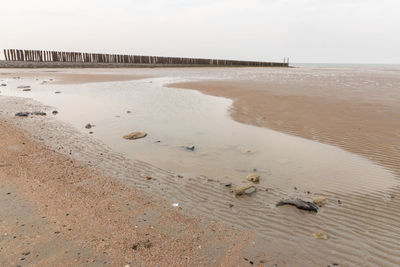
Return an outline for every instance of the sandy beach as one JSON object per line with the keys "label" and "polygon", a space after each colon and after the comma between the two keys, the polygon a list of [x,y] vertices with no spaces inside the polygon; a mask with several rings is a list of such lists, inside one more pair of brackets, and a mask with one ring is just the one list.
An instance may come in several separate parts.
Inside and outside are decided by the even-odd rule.
{"label": "sandy beach", "polygon": [[[396,90],[400,86],[399,69],[354,69],[342,68],[257,69],[239,68],[166,69],[26,70],[9,69],[1,71],[0,81],[7,85],[0,88],[0,134],[1,216],[0,265],[56,266],[60,264],[70,266],[190,266],[395,266],[399,264],[400,229],[398,225],[400,201],[399,179],[400,175],[400,96]],[[204,114],[201,108],[209,108],[203,102],[222,107],[215,113],[228,109],[230,117],[222,113],[221,124],[230,126],[231,118],[241,124],[233,130],[262,136],[266,127],[279,133],[265,133],[268,138],[256,141],[278,143],[278,152],[287,155],[274,162],[269,158],[277,154],[263,154],[264,147],[252,148],[255,152],[232,152],[217,139],[207,149],[214,149],[233,163],[236,156],[250,162],[243,171],[229,173],[220,157],[202,153],[201,135],[192,135],[201,152],[191,154],[175,145],[167,130],[152,128],[144,122],[149,119],[137,111],[144,98],[151,98],[154,107],[160,106],[157,95],[170,89],[169,93],[184,102],[193,96],[201,107],[192,114]],[[289,207],[274,207],[281,199],[298,198],[310,201],[321,195],[328,201],[315,214]],[[116,89],[117,101],[131,96],[133,115],[125,114],[128,107],[122,101],[120,111],[104,106],[96,107],[96,95]],[[150,131],[147,141],[131,147],[122,142],[118,131],[128,124]],[[260,173],[261,179],[256,192],[248,196],[235,197],[232,189],[245,182],[245,176],[252,172]],[[58,89],[61,93],[57,97],[71,98],[70,102],[93,100],[93,111],[77,107],[76,113],[67,113],[69,102],[55,102],[54,93]],[[93,135],[77,127],[85,112],[98,115]],[[97,93],[82,99],[74,98],[77,92],[68,90],[73,87],[87,91],[97,88]],[[14,117],[15,112],[47,111],[47,116]],[[150,90],[150,95],[123,95],[124,86],[130,90]],[[324,157],[329,164],[313,167],[306,168],[307,161],[315,162]],[[32,95],[23,95],[18,85],[32,85]],[[327,240],[315,238],[314,233],[321,230],[327,234]],[[160,135],[165,147],[153,147]],[[243,147],[253,145],[237,138],[228,141],[243,142]],[[211,132],[204,132],[205,140],[214,139]],[[206,170],[213,164],[220,166],[219,170]],[[182,89],[194,89],[208,96],[189,90],[185,96]],[[259,160],[266,164],[252,169]],[[50,114],[55,108],[61,113],[56,116]],[[126,150],[137,149],[136,154],[130,155]],[[294,150],[284,147],[292,141]],[[176,106],[181,102],[171,102],[168,106]],[[140,118],[132,122],[128,116]],[[114,136],[119,141],[110,140],[109,136]],[[299,152],[299,158],[289,156]],[[301,148],[306,155],[294,149]],[[179,164],[187,166],[180,171]],[[248,129],[244,124],[256,126]],[[347,182],[353,174],[355,180]]]}

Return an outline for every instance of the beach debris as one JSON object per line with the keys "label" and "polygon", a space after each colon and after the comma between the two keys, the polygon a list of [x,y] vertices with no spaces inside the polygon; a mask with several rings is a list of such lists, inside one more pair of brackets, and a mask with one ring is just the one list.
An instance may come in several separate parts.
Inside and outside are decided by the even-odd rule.
{"label": "beach debris", "polygon": [[160,142],[162,141],[158,140],[153,143],[162,143]]}
{"label": "beach debris", "polygon": [[247,180],[255,183],[259,183],[259,181],[260,175],[258,174],[251,174],[246,177]]}
{"label": "beach debris", "polygon": [[327,202],[326,198],[322,196],[317,196],[313,198],[313,203],[319,206],[320,207],[326,204]]}
{"label": "beach debris", "polygon": [[342,201],[340,200],[338,200],[338,204],[342,204]]}
{"label": "beach debris", "polygon": [[95,126],[89,123],[85,125],[86,130],[87,129],[90,129]]}
{"label": "beach debris", "polygon": [[172,206],[174,207],[178,207],[179,205],[179,203],[173,203]]}
{"label": "beach debris", "polygon": [[151,180],[153,178],[150,176],[146,176],[147,181],[148,180]]}
{"label": "beach debris", "polygon": [[21,89],[28,89],[32,87],[30,86],[19,86],[16,88]]}
{"label": "beach debris", "polygon": [[43,112],[38,111],[30,113],[33,115],[44,116],[48,115],[45,113],[47,112]]}
{"label": "beach debris", "polygon": [[144,241],[133,244],[132,247],[133,250],[137,250],[141,247],[147,248],[147,249],[151,247],[152,246],[152,242],[151,244],[150,240],[146,240],[148,241]]}
{"label": "beach debris", "polygon": [[3,84],[5,83],[1,84],[1,86],[7,86],[7,84]]}
{"label": "beach debris", "polygon": [[17,112],[15,115],[15,116],[20,117],[27,117],[29,114],[29,112]]}
{"label": "beach debris", "polygon": [[31,91],[31,89],[29,88],[25,88],[27,89],[23,89],[22,91],[27,92],[27,91]]}
{"label": "beach debris", "polygon": [[231,187],[232,185],[232,183],[229,183],[225,184],[225,187]]}
{"label": "beach debris", "polygon": [[319,230],[317,231],[313,234],[314,238],[318,239],[322,239],[327,240],[328,238],[327,234],[322,230]]}
{"label": "beach debris", "polygon": [[133,140],[146,137],[147,135],[147,133],[143,132],[133,132],[129,134],[123,136],[123,138],[129,140]]}
{"label": "beach debris", "polygon": [[181,175],[177,175],[178,178],[183,178],[185,177]]}
{"label": "beach debris", "polygon": [[190,145],[183,147],[187,150],[194,151],[195,150],[195,146],[193,145]]}
{"label": "beach debris", "polygon": [[318,212],[318,206],[311,202],[306,201],[299,199],[285,199],[287,200],[283,200],[277,203],[276,206],[291,205],[295,206],[299,209],[308,211],[317,212]]}
{"label": "beach debris", "polygon": [[55,94],[60,94],[61,92],[60,91],[56,91]]}
{"label": "beach debris", "polygon": [[128,110],[125,112],[128,114],[132,113],[132,111]]}
{"label": "beach debris", "polygon": [[245,194],[250,194],[254,192],[255,192],[255,187],[251,184],[247,184],[245,185],[239,186],[236,188],[235,189],[235,195],[239,196]]}
{"label": "beach debris", "polygon": [[93,134],[92,130],[91,132],[90,130],[89,134]]}
{"label": "beach debris", "polygon": [[53,116],[54,115],[58,114],[58,112],[59,111],[55,110],[53,111],[52,112]]}

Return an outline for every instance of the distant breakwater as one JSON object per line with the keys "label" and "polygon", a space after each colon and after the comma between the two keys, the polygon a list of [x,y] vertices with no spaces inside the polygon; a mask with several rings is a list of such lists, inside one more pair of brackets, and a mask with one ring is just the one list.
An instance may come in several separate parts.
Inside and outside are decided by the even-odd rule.
{"label": "distant breakwater", "polygon": [[[192,66],[230,66],[263,67],[288,67],[289,63],[275,62],[243,61],[233,60],[210,59],[194,58],[162,57],[154,56],[132,55],[106,54],[93,53],[73,52],[48,51],[40,50],[30,50],[8,49],[4,49],[4,53],[5,61],[10,62],[18,62],[57,63],[73,63],[67,65],[74,66],[79,66],[84,67],[85,64],[92,65],[100,63],[105,67],[119,67],[116,65],[121,64],[121,66],[156,66],[183,66],[187,67]],[[61,66],[65,64],[39,64],[39,67],[48,65]],[[22,66],[31,66],[28,64],[19,64]]]}

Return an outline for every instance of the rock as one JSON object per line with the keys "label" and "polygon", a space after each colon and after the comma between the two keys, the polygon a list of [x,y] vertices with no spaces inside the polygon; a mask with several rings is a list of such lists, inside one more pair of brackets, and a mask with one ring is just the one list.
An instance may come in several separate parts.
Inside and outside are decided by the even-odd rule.
{"label": "rock", "polygon": [[143,132],[133,132],[129,134],[123,136],[124,139],[133,140],[146,137],[147,135],[147,133]]}
{"label": "rock", "polygon": [[317,196],[313,198],[313,203],[321,207],[322,206],[326,204],[327,202],[326,198],[322,196]]}
{"label": "rock", "polygon": [[58,114],[58,112],[59,111],[55,110],[53,111],[52,112],[53,116],[54,115]]}
{"label": "rock", "polygon": [[328,238],[328,237],[324,231],[323,230],[319,230],[317,231],[313,234],[314,238],[318,239],[322,239],[327,240]]}
{"label": "rock", "polygon": [[15,116],[22,117],[27,117],[29,114],[29,112],[19,112],[15,114]]}
{"label": "rock", "polygon": [[295,206],[299,209],[304,210],[315,212],[318,212],[318,206],[311,202],[306,201],[299,199],[294,199],[296,200],[291,199],[287,199],[277,203],[276,206],[291,205]]}
{"label": "rock", "polygon": [[[254,188],[255,189],[253,185],[249,184],[245,184],[247,185],[239,186],[236,188],[235,189],[235,195],[239,196],[244,194],[246,193],[247,195],[246,191],[251,189],[252,188]],[[251,191],[247,191],[249,192]]]}
{"label": "rock", "polygon": [[86,126],[85,124],[85,128],[87,129],[91,129],[93,126],[93,124],[92,126],[89,122]]}
{"label": "rock", "polygon": [[46,116],[47,114],[44,112],[33,112],[30,114],[42,116]]}
{"label": "rock", "polygon": [[251,187],[247,189],[243,192],[247,195],[249,195],[255,192],[256,190],[256,188],[255,187]]}
{"label": "rock", "polygon": [[195,150],[195,146],[193,145],[188,145],[190,146],[185,146],[186,151],[187,150],[194,151]]}
{"label": "rock", "polygon": [[251,181],[255,183],[259,183],[260,174],[259,176],[259,174],[251,174],[249,175],[245,178],[249,181]]}

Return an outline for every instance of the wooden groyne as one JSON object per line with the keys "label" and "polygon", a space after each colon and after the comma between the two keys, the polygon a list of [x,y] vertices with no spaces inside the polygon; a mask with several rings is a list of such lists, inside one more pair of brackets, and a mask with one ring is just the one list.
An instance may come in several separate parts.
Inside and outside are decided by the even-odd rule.
{"label": "wooden groyne", "polygon": [[4,49],[4,56],[6,61],[35,62],[57,62],[80,63],[105,63],[120,64],[159,65],[183,65],[188,66],[192,65],[217,66],[243,66],[266,67],[288,67],[289,63],[273,62],[243,61],[233,60],[210,59],[194,58],[162,57],[154,56],[132,55],[108,54],[74,52],[47,51],[38,50]]}

